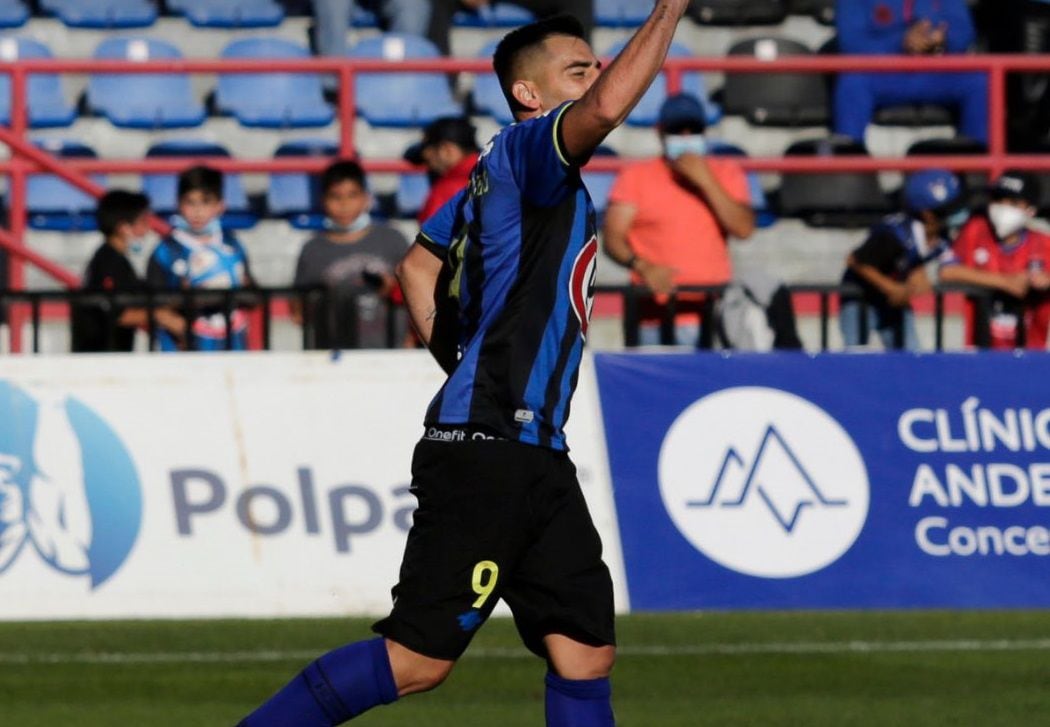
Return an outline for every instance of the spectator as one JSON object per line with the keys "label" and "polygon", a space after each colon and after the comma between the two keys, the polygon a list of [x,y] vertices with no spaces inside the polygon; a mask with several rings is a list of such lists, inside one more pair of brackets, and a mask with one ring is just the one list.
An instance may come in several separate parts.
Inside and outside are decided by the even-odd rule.
{"label": "spectator", "polygon": [[[345,57],[347,52],[347,35],[349,31],[353,1],[349,0],[313,0],[314,17],[315,21],[314,34],[317,55],[335,57]],[[426,37],[431,19],[431,3],[427,0],[358,0],[358,5],[376,14],[384,30]]]}
{"label": "spectator", "polygon": [[[96,211],[97,224],[104,239],[87,265],[82,283],[82,290],[94,292],[141,293],[145,287],[128,258],[128,254],[140,252],[144,238],[149,232],[149,200],[145,195],[121,190],[112,190],[100,198]],[[77,352],[132,351],[136,328],[149,326],[149,314],[146,308],[134,306],[128,307],[114,301],[73,306],[72,312],[72,351]],[[159,308],[154,313],[155,324],[177,339],[185,334],[185,320],[169,308]]]}
{"label": "spectator", "polygon": [[[221,226],[221,217],[226,208],[223,199],[223,178],[221,172],[204,166],[196,166],[185,171],[178,177],[177,196],[178,214],[173,217],[173,232],[158,244],[150,259],[147,272],[147,280],[152,289],[173,291],[189,289],[227,290],[244,288],[252,283],[246,252],[238,240]],[[206,301],[201,306],[195,305],[188,344],[191,349],[205,351],[224,350],[227,346],[227,328],[223,306]],[[242,350],[247,348],[247,317],[242,310],[234,309],[230,315],[232,349]],[[179,350],[178,341],[163,333],[158,337],[162,350]]]}
{"label": "spectator", "polygon": [[[295,286],[325,286],[327,293],[324,306],[313,306],[309,319],[316,323],[316,348],[376,348],[387,346],[388,317],[394,313],[386,303],[397,289],[394,269],[408,247],[408,241],[399,231],[387,225],[374,223],[369,212],[372,201],[367,188],[364,171],[355,161],[336,161],[323,172],[320,182],[327,229],[306,242],[299,255],[295,275]],[[303,311],[297,307],[293,314],[302,323]],[[395,336],[402,338],[405,325],[399,324]]]}
{"label": "spectator", "polygon": [[[1038,197],[1038,178],[1024,172],[1008,171],[997,179],[990,192],[990,202],[984,213],[973,217],[962,229],[953,246],[953,254],[944,267],[941,276],[943,281],[964,283],[988,289],[992,294],[988,321],[988,343],[992,348],[1009,349],[1018,346],[1018,322],[1024,320],[1025,342],[1029,348],[1045,349],[1050,318],[1050,277],[1047,266],[1050,249],[1050,236],[1027,228],[1035,216]],[[971,303],[967,317],[967,343],[975,344],[975,310]]]}
{"label": "spectator", "polygon": [[[836,12],[839,51],[845,54],[906,54],[915,56],[965,53],[975,40],[974,29],[965,0],[838,0]],[[901,72],[897,73],[844,73],[839,75],[835,88],[834,109],[834,131],[863,143],[865,130],[875,111],[881,107],[904,104],[941,104],[959,109],[959,130],[961,134],[986,144],[988,139],[988,91],[986,74],[980,73],[941,73]]]}
{"label": "spectator", "polygon": [[[727,238],[731,235],[744,240],[754,231],[754,214],[750,208],[748,184],[742,168],[730,159],[706,157],[705,114],[700,102],[692,95],[680,94],[667,99],[659,112],[658,129],[665,156],[629,165],[618,176],[611,191],[603,229],[604,251],[616,262],[630,269],[633,283],[646,285],[655,297],[643,302],[641,343],[659,343],[658,319],[669,294],[679,285],[724,285],[732,278]],[[679,295],[677,309],[681,314],[676,322],[676,343],[695,344],[698,338],[700,313],[704,302],[702,295]]]}
{"label": "spectator", "polygon": [[431,0],[432,7],[428,37],[446,56],[450,54],[449,36],[453,15],[460,9],[483,14],[489,12],[495,1],[519,6],[531,12],[539,18],[543,18],[564,13],[575,17],[581,24],[588,40],[592,34],[594,26],[594,0]]}
{"label": "spectator", "polygon": [[431,190],[418,216],[419,223],[424,222],[446,202],[467,185],[471,171],[478,159],[478,146],[476,142],[476,129],[466,118],[447,117],[436,120],[426,127],[421,142],[413,145],[405,152],[404,158],[411,163],[426,166],[432,180]]}
{"label": "spectator", "polygon": [[926,268],[945,260],[950,254],[948,232],[962,225],[968,214],[959,179],[949,171],[928,170],[911,175],[906,181],[903,192],[905,212],[889,216],[873,227],[864,243],[849,255],[843,283],[857,285],[863,289],[862,299],[843,296],[839,317],[844,343],[848,346],[862,345],[862,313],[867,310],[867,331],[876,330],[886,348],[904,348],[916,351],[919,346],[910,303],[911,299],[930,290],[932,285]]}

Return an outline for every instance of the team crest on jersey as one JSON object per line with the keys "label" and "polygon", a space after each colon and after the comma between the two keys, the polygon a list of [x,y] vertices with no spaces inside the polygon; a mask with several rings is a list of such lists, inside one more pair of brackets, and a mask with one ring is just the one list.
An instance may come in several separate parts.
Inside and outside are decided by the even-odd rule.
{"label": "team crest on jersey", "polygon": [[592,236],[588,242],[584,245],[574,262],[570,279],[570,299],[573,310],[580,324],[581,336],[586,338],[590,315],[592,310],[596,270],[598,245],[596,236]]}

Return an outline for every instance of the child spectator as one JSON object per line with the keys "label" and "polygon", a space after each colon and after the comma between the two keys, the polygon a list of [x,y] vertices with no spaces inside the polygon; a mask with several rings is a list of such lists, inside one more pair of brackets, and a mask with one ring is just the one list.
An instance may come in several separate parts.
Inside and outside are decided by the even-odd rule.
{"label": "child spectator", "polygon": [[[161,241],[150,258],[147,274],[148,284],[154,289],[172,291],[188,289],[226,290],[242,288],[252,284],[246,251],[232,233],[222,230],[220,219],[225,209],[223,198],[223,177],[219,171],[199,165],[185,171],[178,178],[178,214],[172,220],[174,228],[170,236]],[[223,306],[205,300],[203,305],[193,306],[195,314],[188,343],[190,349],[203,351],[224,350],[227,346],[227,332]],[[235,308],[230,314],[232,349],[239,350],[247,349],[247,315]],[[160,335],[161,350],[178,350],[177,341],[166,335]]]}
{"label": "child spectator", "polygon": [[[987,325],[987,343],[995,349],[1010,349],[1018,346],[1018,323],[1024,320],[1025,344],[1029,348],[1046,349],[1047,329],[1050,324],[1050,274],[1046,271],[1050,251],[1050,236],[1027,228],[1035,217],[1038,195],[1038,177],[1019,171],[1007,171],[997,179],[990,192],[990,202],[985,212],[972,218],[962,229],[953,246],[953,253],[941,271],[941,280],[968,284],[991,290],[992,296]],[[967,317],[967,342],[972,345],[977,341],[974,305],[970,303]]]}
{"label": "child spectator", "polygon": [[[134,293],[142,292],[145,287],[128,258],[129,252],[138,252],[149,229],[149,200],[145,195],[122,190],[111,190],[100,199],[96,211],[97,224],[104,239],[90,260],[84,274],[82,290],[95,292]],[[72,351],[77,352],[132,351],[136,328],[149,326],[148,311],[142,307],[125,307],[111,300],[105,302],[77,305],[72,308]],[[154,314],[155,325],[179,340],[185,334],[185,320],[169,308],[158,308]]]}
{"label": "child spectator", "polygon": [[903,192],[905,211],[888,217],[872,227],[865,242],[849,255],[843,283],[857,285],[862,289],[863,303],[857,298],[843,297],[839,318],[844,343],[849,347],[868,343],[862,335],[862,311],[867,310],[866,324],[867,330],[877,332],[885,348],[919,349],[910,301],[916,296],[927,292],[933,287],[926,266],[935,266],[950,255],[948,232],[961,226],[968,215],[960,182],[954,174],[945,170],[927,170],[912,175],[906,180]]}
{"label": "child spectator", "polygon": [[[398,290],[393,271],[408,247],[408,241],[399,231],[384,224],[375,224],[369,212],[372,202],[362,168],[355,161],[337,161],[328,167],[321,175],[321,190],[325,215],[325,230],[307,241],[301,250],[297,263],[294,282],[296,286],[325,286],[327,304],[312,306],[309,319],[315,322],[316,337],[313,343],[315,348],[377,348],[387,346],[388,315],[392,314],[387,300]],[[402,340],[405,325],[398,323],[395,333],[396,340]],[[292,312],[301,323],[304,312],[295,304]]]}

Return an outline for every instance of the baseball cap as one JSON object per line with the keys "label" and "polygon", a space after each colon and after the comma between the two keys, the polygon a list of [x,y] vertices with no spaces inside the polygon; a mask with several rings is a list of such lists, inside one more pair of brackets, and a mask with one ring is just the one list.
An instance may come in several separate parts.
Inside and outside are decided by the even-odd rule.
{"label": "baseball cap", "polygon": [[1013,199],[1021,199],[1033,207],[1038,206],[1040,197],[1039,192],[1039,179],[1034,175],[1020,170],[1007,170],[996,179],[989,189],[989,195],[992,200]]}
{"label": "baseball cap", "polygon": [[658,124],[663,132],[673,134],[678,133],[685,129],[694,129],[702,132],[706,127],[706,115],[702,105],[696,97],[687,93],[680,93],[668,97],[661,106],[658,117]]}
{"label": "baseball cap", "polygon": [[961,184],[957,176],[948,170],[938,169],[931,169],[914,173],[907,178],[903,191],[904,206],[911,212],[933,211],[940,215],[947,215],[963,207],[966,201]]}
{"label": "baseball cap", "polygon": [[424,130],[422,140],[409,147],[404,153],[403,158],[407,161],[414,164],[423,164],[423,151],[426,147],[438,144],[445,141],[450,141],[465,149],[473,151],[479,149],[475,140],[476,130],[474,126],[468,119],[461,117],[442,117],[430,123]]}

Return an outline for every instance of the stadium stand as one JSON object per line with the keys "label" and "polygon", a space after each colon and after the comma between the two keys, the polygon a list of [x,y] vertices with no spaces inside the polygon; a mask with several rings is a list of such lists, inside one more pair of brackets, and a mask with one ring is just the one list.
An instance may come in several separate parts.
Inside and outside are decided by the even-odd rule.
{"label": "stadium stand", "polygon": [[689,12],[697,22],[714,25],[770,25],[782,22],[787,15],[787,8],[783,0],[697,0],[692,4]]}
{"label": "stadium stand", "polygon": [[[437,118],[462,114],[462,109],[453,97],[446,76],[438,73],[360,73],[355,80],[355,95],[358,110],[373,127],[400,127],[423,126]],[[402,34],[390,33],[364,40],[354,45],[347,54],[352,58],[394,61],[435,58],[441,56],[436,48],[428,39]]]}
{"label": "stadium stand", "polygon": [[[302,230],[311,230],[320,229],[323,225],[323,216],[320,212],[319,190],[317,180],[304,173],[271,174],[267,195],[267,206],[270,214],[287,219],[294,228]],[[324,157],[336,156],[339,147],[334,143],[326,140],[312,139],[288,142],[280,146],[275,153],[276,158],[301,156]]]}
{"label": "stadium stand", "polygon": [[[667,81],[665,75],[660,75],[654,82],[627,118],[628,125],[650,127],[656,124],[659,109],[667,95]],[[708,125],[716,124],[722,116],[722,107],[710,100],[701,74],[689,72],[682,75],[682,90],[696,96],[703,103]],[[695,55],[685,46],[674,42],[668,52],[668,58],[686,58]],[[612,57],[619,53],[627,42],[621,41],[606,49],[605,55]]]}
{"label": "stadium stand", "polygon": [[612,28],[634,28],[646,19],[652,5],[646,0],[595,0],[595,14],[596,24],[601,27]]}
{"label": "stadium stand", "polygon": [[[826,81],[822,75],[801,73],[797,74],[770,73],[766,74],[727,74],[723,94],[724,113],[745,116],[750,124],[792,126],[826,125],[829,117],[829,105]],[[728,56],[748,56],[767,61],[787,56],[811,55],[809,49],[797,41],[773,36],[765,36],[738,42],[730,48]]]}
{"label": "stadium stand", "polygon": [[[891,209],[887,196],[880,188],[877,175],[869,173],[837,173],[833,174],[785,174],[780,191],[779,206],[781,214],[799,217],[814,226],[849,227],[863,227],[871,224]],[[805,140],[791,145],[785,152],[785,156],[812,156],[867,155],[864,146],[852,140],[834,137],[829,139]]]}
{"label": "stadium stand", "polygon": [[[205,109],[193,96],[188,76],[173,74],[96,74],[91,77],[87,91],[87,103],[92,110],[105,116],[116,127],[147,129],[180,128],[201,126],[205,118]],[[182,54],[174,45],[150,38],[135,37],[131,38],[110,38],[99,45],[94,55],[96,59],[119,59],[134,63],[150,60],[172,60],[182,58]]]}
{"label": "stadium stand", "polygon": [[[227,209],[221,221],[225,227],[238,230],[251,228],[257,221],[257,215],[253,214],[240,174],[228,173],[223,175],[223,199]],[[172,140],[152,145],[146,153],[146,158],[163,157],[230,157],[229,151],[221,145],[204,141],[188,140]],[[152,209],[159,214],[168,215],[175,213],[177,205],[177,174],[149,174],[142,177],[142,192],[150,198]]]}
{"label": "stadium stand", "polygon": [[[35,128],[64,127],[71,125],[77,116],[76,109],[66,101],[60,77],[54,74],[32,74],[28,81],[28,109],[30,126]],[[23,59],[40,59],[53,57],[49,49],[41,43],[27,38],[0,37],[0,60],[8,63]],[[3,74],[0,78],[0,123],[10,123],[11,82],[9,75]]]}
{"label": "stadium stand", "polygon": [[[490,116],[502,126],[514,122],[495,73],[475,75],[471,101],[474,111],[479,114]],[[483,47],[478,54],[478,58],[491,58],[499,41],[493,41]]]}
{"label": "stadium stand", "polygon": [[491,5],[483,5],[475,10],[460,10],[453,15],[453,26],[467,28],[513,28],[533,21],[536,17],[529,11],[515,4],[496,2]]}
{"label": "stadium stand", "polygon": [[28,20],[30,15],[29,11],[25,4],[19,0],[2,0],[0,3],[0,28],[15,28],[23,26]]}
{"label": "stadium stand", "polygon": [[[759,174],[750,171],[747,176],[751,208],[755,214],[755,223],[758,228],[765,228],[774,225],[777,221],[777,214],[773,209],[762,185]],[[713,140],[709,147],[712,154],[737,157],[748,157],[747,153],[740,147],[723,141]]]}
{"label": "stadium stand", "polygon": [[819,22],[826,25],[833,25],[835,20],[835,12],[836,0],[788,0],[788,12],[795,15],[804,15],[811,16]]}
{"label": "stadium stand", "polygon": [[[987,152],[986,146],[974,140],[962,137],[949,139],[929,139],[917,141],[910,146],[907,151],[907,156],[956,155],[981,155]],[[959,175],[968,196],[969,203],[976,208],[984,205],[988,202],[987,188],[989,181],[989,175],[984,172],[970,172]]]}
{"label": "stadium stand", "polygon": [[[324,100],[320,75],[312,74],[269,73],[265,74],[220,74],[215,99],[219,111],[232,114],[243,126],[273,128],[302,128],[327,126],[334,118],[334,111]],[[310,57],[305,47],[277,38],[248,38],[228,44],[220,56],[227,59],[288,59]]]}
{"label": "stadium stand", "polygon": [[81,0],[40,0],[40,5],[43,10],[56,16],[67,26],[73,28],[108,29],[124,29],[149,27],[157,20],[158,14],[156,5],[146,0],[92,0],[88,3]]}
{"label": "stadium stand", "polygon": [[170,11],[184,15],[193,26],[207,28],[264,28],[280,26],[285,16],[282,6],[273,0],[167,0],[167,6]]}
{"label": "stadium stand", "polygon": [[[35,229],[65,232],[91,231],[96,228],[94,213],[96,202],[94,198],[55,176],[42,174],[30,177],[27,186],[27,205],[30,226]],[[96,151],[79,141],[48,139],[34,142],[37,146],[51,154],[65,158],[98,158]],[[107,184],[106,176],[92,174],[92,181],[103,187]]]}
{"label": "stadium stand", "polygon": [[397,215],[404,218],[414,218],[422,209],[430,189],[430,184],[425,172],[415,174],[405,174],[399,175],[397,188],[394,199],[394,208]]}

